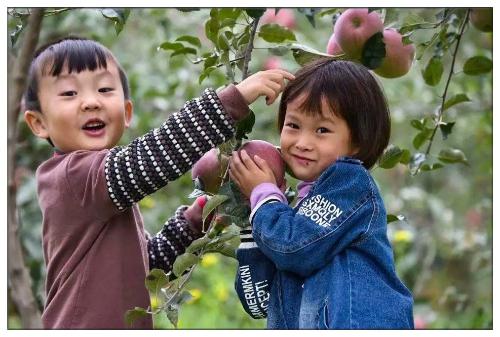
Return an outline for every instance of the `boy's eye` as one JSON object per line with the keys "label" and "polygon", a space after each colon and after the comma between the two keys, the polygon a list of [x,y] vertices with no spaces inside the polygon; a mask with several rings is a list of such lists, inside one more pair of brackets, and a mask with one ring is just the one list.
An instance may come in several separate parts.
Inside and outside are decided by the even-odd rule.
{"label": "boy's eye", "polygon": [[100,88],[98,91],[102,93],[109,92],[113,91],[114,89],[115,88],[106,87],[102,87],[104,88]]}
{"label": "boy's eye", "polygon": [[317,129],[318,133],[327,133],[331,132],[330,130],[324,127],[321,127]]}
{"label": "boy's eye", "polygon": [[76,96],[77,94],[77,92],[75,91],[65,91],[61,93],[60,96]]}

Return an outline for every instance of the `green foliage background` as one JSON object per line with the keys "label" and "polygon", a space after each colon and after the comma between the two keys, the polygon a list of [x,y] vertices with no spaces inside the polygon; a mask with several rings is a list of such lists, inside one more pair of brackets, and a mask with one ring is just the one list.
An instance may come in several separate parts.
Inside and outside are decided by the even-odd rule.
{"label": "green foliage background", "polygon": [[[447,165],[442,169],[411,176],[407,166],[399,164],[391,169],[376,168],[373,172],[381,190],[389,213],[403,215],[405,220],[389,223],[389,235],[393,243],[398,273],[415,296],[415,317],[429,328],[492,328],[492,159],[492,129],[493,123],[492,100],[492,73],[482,76],[468,76],[460,72],[466,59],[476,55],[492,56],[492,33],[486,34],[469,27],[464,36],[457,60],[457,70],[449,92],[465,92],[471,101],[454,106],[446,112],[447,120],[456,122],[452,133],[445,142],[437,136],[434,154],[442,147],[460,148],[465,154],[470,165]],[[134,121],[120,143],[125,144],[163,122],[170,113],[180,108],[187,99],[197,96],[206,87],[220,87],[228,83],[223,68],[215,71],[199,86],[198,77],[203,69],[201,64],[192,64],[184,55],[170,57],[171,53],[158,48],[162,43],[186,34],[198,36],[205,51],[211,51],[211,44],[204,36],[204,24],[209,16],[209,9],[189,12],[158,8],[154,9],[132,9],[123,30],[117,35],[114,24],[95,9],[78,9],[45,18],[40,43],[69,34],[83,35],[98,40],[112,50],[128,73],[135,110]],[[233,288],[236,261],[218,254],[206,255],[187,287],[193,297],[180,309],[179,328],[265,328],[265,322],[250,319],[242,310]],[[51,155],[51,149],[47,143],[33,137],[21,120],[17,163],[19,182],[18,201],[22,239],[40,307],[44,302],[43,290],[45,273],[41,245],[41,217],[36,198],[34,171],[40,163]],[[434,88],[426,84],[421,74],[426,62],[415,62],[409,74],[397,79],[381,79],[390,105],[392,117],[392,142],[402,148],[412,148],[412,141],[417,132],[410,124],[411,120],[429,117],[436,111],[444,85],[444,79]],[[187,197],[194,187],[189,172],[155,194],[140,201],[146,227],[151,232],[158,232],[165,221],[179,205],[192,202]],[[314,28],[304,15],[295,10],[297,26],[293,31],[300,43],[324,52],[332,30],[332,15],[317,16]],[[278,103],[267,107],[261,99],[251,106],[258,118],[250,137],[280,143],[275,121]],[[250,64],[251,73],[260,70],[270,55],[263,40],[257,39]],[[430,18],[435,9],[400,9],[397,16],[403,18],[413,13]],[[288,54],[282,57],[282,67],[293,72],[300,66]],[[19,327],[19,320],[13,306],[9,304],[9,328]],[[166,318],[161,315],[155,317],[155,328],[173,328]],[[9,30],[14,30],[15,20],[9,17]],[[445,73],[451,60],[445,59]],[[293,187],[297,183],[289,179]]]}

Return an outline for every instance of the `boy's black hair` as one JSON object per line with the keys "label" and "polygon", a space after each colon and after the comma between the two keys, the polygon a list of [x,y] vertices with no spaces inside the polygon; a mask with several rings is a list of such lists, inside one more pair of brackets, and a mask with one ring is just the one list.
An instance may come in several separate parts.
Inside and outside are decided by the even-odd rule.
{"label": "boy's black hair", "polygon": [[107,68],[107,61],[112,60],[117,65],[125,99],[130,99],[129,86],[127,76],[111,51],[99,43],[92,40],[74,36],[70,36],[49,43],[41,47],[35,52],[34,57],[31,63],[27,81],[28,85],[24,94],[25,110],[41,111],[38,95],[38,82],[39,76],[58,76],[67,67],[69,73],[75,71],[78,73],[85,70],[93,71],[98,68]]}
{"label": "boy's black hair", "polygon": [[326,100],[331,110],[339,117],[345,120],[350,131],[352,145],[359,149],[352,157],[361,160],[365,168],[369,169],[374,165],[389,143],[391,125],[390,124],[390,115],[385,96],[380,85],[367,68],[354,62],[333,60],[328,58],[321,58],[306,65],[296,72],[295,79],[289,82],[282,94],[279,108],[278,125],[280,133],[283,127],[286,112],[287,104],[303,94],[307,94],[300,107],[305,113],[313,115],[322,113],[321,107],[322,99]]}

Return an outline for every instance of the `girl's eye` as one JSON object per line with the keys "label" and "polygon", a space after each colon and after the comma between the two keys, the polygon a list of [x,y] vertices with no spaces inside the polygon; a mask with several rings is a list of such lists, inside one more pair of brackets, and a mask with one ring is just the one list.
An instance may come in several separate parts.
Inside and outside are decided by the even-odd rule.
{"label": "girl's eye", "polygon": [[100,88],[98,91],[102,93],[110,92],[114,90],[114,88],[104,87],[105,88]]}
{"label": "girl's eye", "polygon": [[77,92],[75,91],[65,91],[61,93],[60,96],[76,96],[77,94]]}
{"label": "girl's eye", "polygon": [[298,129],[299,127],[297,124],[290,122],[286,124],[286,126],[294,129]]}
{"label": "girl's eye", "polygon": [[317,129],[318,133],[327,133],[331,132],[330,130],[324,127],[321,127]]}

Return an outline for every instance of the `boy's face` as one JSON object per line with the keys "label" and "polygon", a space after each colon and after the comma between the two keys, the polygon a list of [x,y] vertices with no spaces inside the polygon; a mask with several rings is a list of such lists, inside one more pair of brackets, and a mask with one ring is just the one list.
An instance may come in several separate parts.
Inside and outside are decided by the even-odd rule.
{"label": "boy's face", "polygon": [[288,103],[280,139],[280,144],[282,155],[284,160],[295,176],[297,178],[304,181],[313,181],[317,179],[323,171],[331,165],[339,156],[351,155],[355,153],[355,149],[352,148],[350,138],[350,131],[345,121],[333,114],[324,99],[322,102],[322,114],[311,116],[300,110],[299,106],[304,96],[299,96],[298,98]]}
{"label": "boy's face", "polygon": [[41,112],[29,111],[25,112],[25,119],[32,130],[38,137],[51,139],[55,147],[63,152],[68,152],[76,150],[99,150],[113,147],[117,144],[125,129],[129,126],[133,110],[131,100],[125,100],[117,66],[113,61],[108,59],[107,69],[98,68],[94,71],[85,70],[79,73],[63,71],[58,77],[47,75],[39,77],[39,97]]}

